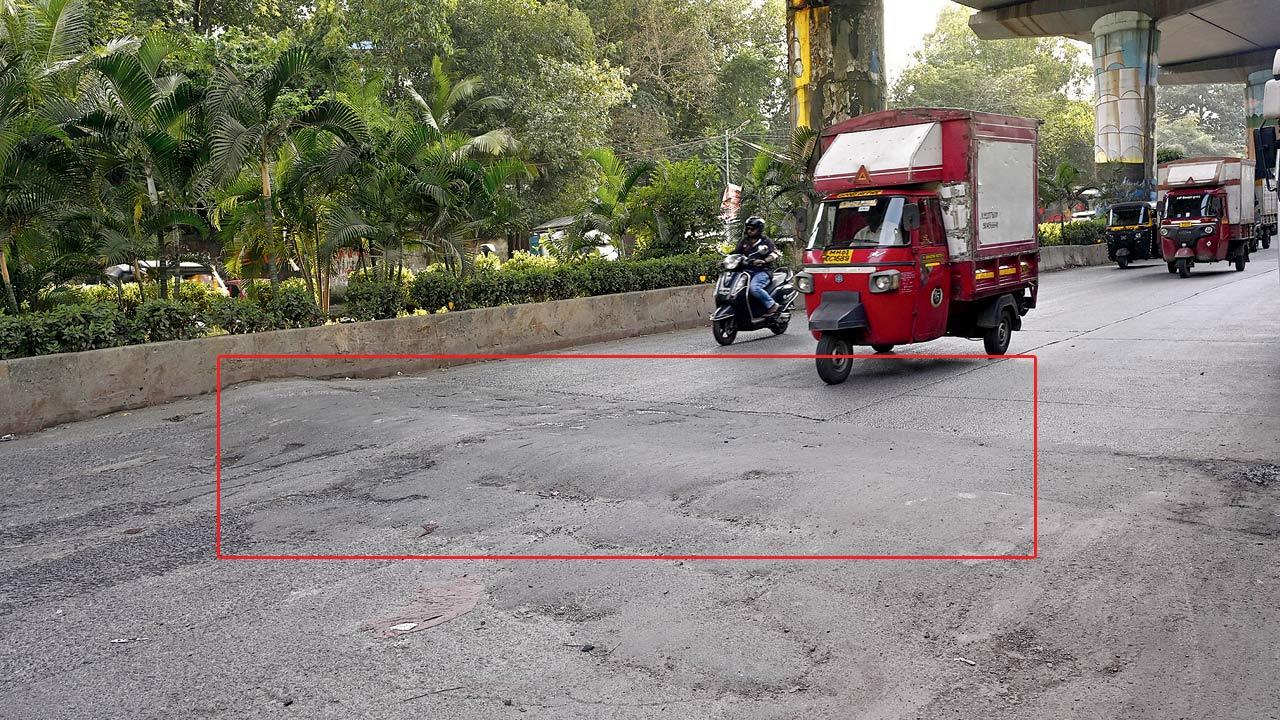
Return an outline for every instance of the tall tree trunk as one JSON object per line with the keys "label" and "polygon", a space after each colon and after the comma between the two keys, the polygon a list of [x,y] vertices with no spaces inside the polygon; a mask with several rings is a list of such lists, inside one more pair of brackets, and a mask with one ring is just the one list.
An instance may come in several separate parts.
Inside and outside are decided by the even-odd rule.
{"label": "tall tree trunk", "polygon": [[311,272],[311,265],[303,251],[305,240],[299,240],[296,233],[290,233],[290,243],[292,250],[298,261],[308,292],[312,298],[319,302],[314,281]]}
{"label": "tall tree trunk", "polygon": [[[158,229],[155,234],[157,243],[156,264],[155,270],[158,287],[158,298],[163,299],[168,297],[166,266],[167,262],[166,257],[167,243],[163,232]],[[149,165],[144,169],[148,196],[154,213],[160,212],[158,193],[151,167]],[[140,294],[142,294],[142,280],[140,275],[136,277],[139,286]]]}
{"label": "tall tree trunk", "polygon": [[279,274],[275,262],[270,253],[275,250],[274,208],[270,172],[270,164],[265,152],[260,163],[260,171],[262,186],[262,193],[264,201],[264,217],[266,228],[268,250],[265,259],[266,267],[273,289],[278,289],[280,282]]}
{"label": "tall tree trunk", "polygon": [[5,285],[7,303],[11,313],[16,315],[19,310],[14,289],[10,277],[7,264],[6,255],[4,248],[0,246],[0,276],[3,280]]}

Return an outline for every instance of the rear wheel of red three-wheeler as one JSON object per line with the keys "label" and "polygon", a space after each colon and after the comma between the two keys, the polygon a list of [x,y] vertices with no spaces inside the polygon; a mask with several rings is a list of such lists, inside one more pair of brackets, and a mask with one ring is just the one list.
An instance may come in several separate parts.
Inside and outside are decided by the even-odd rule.
{"label": "rear wheel of red three-wheeler", "polygon": [[1012,311],[1007,309],[1002,312],[996,325],[986,331],[983,338],[985,351],[989,355],[1004,355],[1010,343],[1013,330],[1014,322]]}
{"label": "rear wheel of red three-wheeler", "polygon": [[895,346],[891,344],[873,344],[872,347],[875,352],[879,354],[891,354]]}
{"label": "rear wheel of red three-wheeler", "polygon": [[[820,357],[816,359],[817,371],[820,377],[825,383],[833,385],[843,383],[849,377],[852,367],[852,359],[847,357],[839,358],[826,358]],[[819,341],[816,354],[820,356],[827,355],[848,355],[851,351],[851,345],[846,339],[824,336]]]}
{"label": "rear wheel of red three-wheeler", "polygon": [[1243,248],[1235,258],[1235,269],[1238,273],[1244,271],[1248,260],[1248,257]]}

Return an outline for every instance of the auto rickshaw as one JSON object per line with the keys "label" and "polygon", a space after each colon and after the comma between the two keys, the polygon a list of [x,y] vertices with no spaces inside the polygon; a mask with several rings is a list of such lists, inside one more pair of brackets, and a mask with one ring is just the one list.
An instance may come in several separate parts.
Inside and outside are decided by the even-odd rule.
{"label": "auto rickshaw", "polygon": [[805,295],[810,331],[818,341],[816,363],[819,377],[828,384],[844,383],[852,370],[854,346],[871,346],[877,354],[891,353],[896,345],[925,342],[946,336],[981,339],[988,355],[1004,355],[1025,314],[1037,304],[1039,252],[1036,235],[1037,202],[1035,177],[1038,121],[948,108],[881,111],[849,120],[825,130],[821,138],[823,153],[815,170],[815,190],[823,196],[804,254],[805,270],[795,277],[796,288]]}
{"label": "auto rickshaw", "polygon": [[1144,202],[1128,202],[1115,204],[1108,211],[1106,233],[1108,257],[1121,269],[1127,268],[1132,261],[1141,260],[1162,259],[1155,208],[1152,204]]}

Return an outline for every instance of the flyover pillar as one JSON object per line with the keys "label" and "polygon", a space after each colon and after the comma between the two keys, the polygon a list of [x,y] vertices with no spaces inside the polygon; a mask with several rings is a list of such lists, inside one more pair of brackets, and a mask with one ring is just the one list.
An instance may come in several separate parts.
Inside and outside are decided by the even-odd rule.
{"label": "flyover pillar", "polygon": [[792,126],[819,129],[855,116],[885,108],[884,40],[883,29],[884,23],[883,0],[789,0],[787,20],[789,67],[793,85],[792,102]]}
{"label": "flyover pillar", "polygon": [[1104,15],[1093,24],[1093,56],[1095,75],[1095,159],[1104,182],[1110,180],[1123,190],[1123,194],[1136,199],[1154,199],[1154,171],[1155,149],[1154,137],[1159,34],[1151,17],[1139,12],[1125,11]]}

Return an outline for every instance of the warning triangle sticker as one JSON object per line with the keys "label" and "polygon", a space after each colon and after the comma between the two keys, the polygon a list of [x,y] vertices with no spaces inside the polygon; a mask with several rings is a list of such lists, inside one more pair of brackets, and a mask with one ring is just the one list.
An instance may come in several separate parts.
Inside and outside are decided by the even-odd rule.
{"label": "warning triangle sticker", "polygon": [[871,181],[870,175],[865,165],[862,165],[855,176],[854,181],[857,183],[865,183],[869,184]]}

